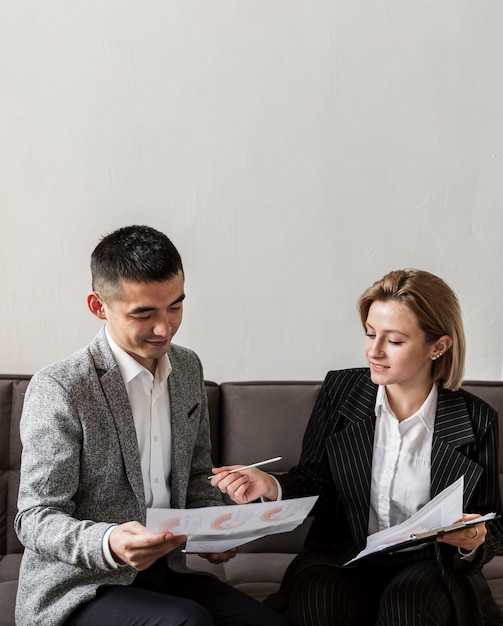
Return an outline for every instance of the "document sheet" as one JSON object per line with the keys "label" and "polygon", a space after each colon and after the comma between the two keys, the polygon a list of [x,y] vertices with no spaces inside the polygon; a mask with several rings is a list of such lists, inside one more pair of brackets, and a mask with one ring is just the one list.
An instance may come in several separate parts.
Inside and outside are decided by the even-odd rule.
{"label": "document sheet", "polygon": [[349,561],[345,565],[353,563],[367,556],[384,551],[391,552],[412,547],[433,540],[439,535],[471,525],[496,518],[495,513],[489,513],[468,522],[461,522],[463,502],[463,477],[461,477],[436,496],[406,521],[368,536],[366,547],[355,557]]}
{"label": "document sheet", "polygon": [[147,509],[147,532],[157,532],[167,529],[176,535],[184,534],[188,537],[184,552],[208,553],[223,552],[267,535],[291,531],[302,523],[315,504],[317,496],[273,502],[266,502],[238,505],[207,507],[192,509]]}

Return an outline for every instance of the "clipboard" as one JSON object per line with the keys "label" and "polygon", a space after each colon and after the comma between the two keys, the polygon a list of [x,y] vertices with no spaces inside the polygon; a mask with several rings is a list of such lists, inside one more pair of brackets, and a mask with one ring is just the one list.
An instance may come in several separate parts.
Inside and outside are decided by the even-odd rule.
{"label": "clipboard", "polygon": [[380,554],[391,554],[403,550],[434,542],[437,537],[469,527],[481,523],[487,523],[501,518],[501,515],[492,512],[471,520],[455,522],[455,523],[426,531],[417,532],[413,533],[405,539],[391,543],[382,545],[361,556],[357,556],[344,564],[344,566],[352,566],[359,562]]}
{"label": "clipboard", "polygon": [[411,540],[417,540],[425,542],[435,540],[437,537],[481,523],[485,522],[489,522],[500,518],[501,516],[494,513],[490,513],[480,517],[470,520],[457,522],[453,524],[427,531],[415,533],[411,534]]}

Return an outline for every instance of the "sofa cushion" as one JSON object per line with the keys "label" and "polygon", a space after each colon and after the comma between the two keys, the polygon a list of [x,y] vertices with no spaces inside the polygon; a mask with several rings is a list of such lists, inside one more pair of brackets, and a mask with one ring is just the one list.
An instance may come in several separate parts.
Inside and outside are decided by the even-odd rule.
{"label": "sofa cushion", "polygon": [[286,471],[297,463],[301,450],[303,434],[321,385],[320,382],[239,382],[221,384],[221,416],[220,457],[223,465],[234,464],[246,464],[277,456],[283,456],[282,460],[269,466],[268,470],[275,472]]}
{"label": "sofa cushion", "polygon": [[20,563],[22,556],[19,552],[15,554],[8,554],[0,559],[0,626],[12,626],[14,623],[14,618],[15,602]]}
{"label": "sofa cushion", "polygon": [[15,615],[15,604],[17,585],[17,580],[0,583],[0,626],[14,626],[15,622],[14,613]]}
{"label": "sofa cushion", "polygon": [[256,553],[240,553],[226,563],[215,565],[196,555],[188,555],[187,563],[192,569],[211,573],[217,576],[222,580],[261,601],[278,590],[285,571],[287,567],[294,557],[294,554],[279,554],[275,552],[268,553],[264,552]]}
{"label": "sofa cushion", "polygon": [[11,581],[17,581],[19,573],[19,567],[21,562],[22,554],[20,553],[15,553],[13,554],[8,554],[0,559],[0,584]]}
{"label": "sofa cushion", "polygon": [[[278,590],[286,568],[294,558],[294,554],[279,554],[274,552],[268,553],[262,552],[260,553],[247,553],[239,554],[225,564],[226,578],[228,583],[246,593],[261,601]],[[267,578],[263,575],[267,571]]]}
{"label": "sofa cushion", "polygon": [[499,607],[503,609],[503,556],[497,556],[484,566],[483,571],[494,598]]}

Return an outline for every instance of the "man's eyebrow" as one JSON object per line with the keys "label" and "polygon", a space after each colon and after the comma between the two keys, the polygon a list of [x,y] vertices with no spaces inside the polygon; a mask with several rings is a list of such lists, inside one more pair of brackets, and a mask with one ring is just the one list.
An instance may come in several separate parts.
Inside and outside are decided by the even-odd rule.
{"label": "man's eyebrow", "polygon": [[[148,306],[143,307],[139,306],[141,307],[136,307],[130,311],[129,312],[130,315],[140,314],[157,310],[157,307],[146,307]],[[177,299],[172,302],[169,306],[172,306],[182,302],[185,298],[186,297],[185,293],[182,293]]]}
{"label": "man's eyebrow", "polygon": [[170,306],[181,302],[185,299],[186,295],[185,293],[182,293],[176,300],[172,302]]}

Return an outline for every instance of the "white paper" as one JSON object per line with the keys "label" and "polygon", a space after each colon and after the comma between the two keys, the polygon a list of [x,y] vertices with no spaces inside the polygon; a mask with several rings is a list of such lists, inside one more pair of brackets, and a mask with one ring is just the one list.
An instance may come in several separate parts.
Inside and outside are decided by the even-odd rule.
{"label": "white paper", "polygon": [[431,500],[409,519],[395,526],[383,530],[368,536],[366,547],[353,559],[346,564],[350,563],[369,554],[385,550],[410,539],[413,534],[454,523],[460,519],[462,515],[463,489],[464,479],[461,477]]}
{"label": "white paper", "polygon": [[[462,518],[464,480],[462,475],[458,480],[454,482],[421,508],[418,512],[402,523],[375,533],[367,537],[366,547],[355,557],[349,561],[345,565],[352,563],[365,556],[378,552],[390,550],[395,546],[408,541],[413,542],[415,534],[433,530],[456,523]],[[475,519],[473,524],[494,518],[494,513]]]}
{"label": "white paper", "polygon": [[302,523],[315,504],[318,496],[314,496],[274,502],[265,502],[248,504],[197,508],[198,509],[147,509],[147,531],[152,533],[169,529],[174,535],[184,535],[188,537],[184,552],[208,553],[223,552],[267,535],[291,531]]}

